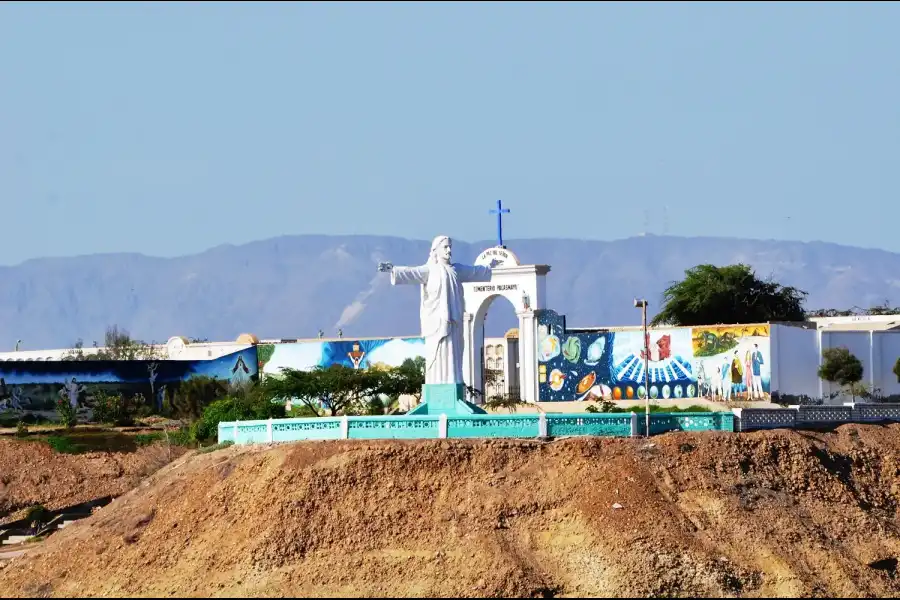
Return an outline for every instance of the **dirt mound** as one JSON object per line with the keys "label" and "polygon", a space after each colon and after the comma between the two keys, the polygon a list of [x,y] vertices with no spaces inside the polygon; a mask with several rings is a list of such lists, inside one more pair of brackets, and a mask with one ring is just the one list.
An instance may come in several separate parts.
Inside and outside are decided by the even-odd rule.
{"label": "dirt mound", "polygon": [[131,490],[145,477],[167,463],[170,456],[175,457],[184,454],[185,450],[174,446],[170,450],[160,444],[144,447],[134,452],[94,452],[75,455],[58,453],[45,443],[0,439],[0,523],[12,521],[22,516],[24,509],[39,504],[54,510],[106,496],[116,496]]}
{"label": "dirt mound", "polygon": [[10,562],[0,573],[0,594],[55,596],[542,596],[836,596],[891,596],[900,592],[896,569],[900,548],[897,507],[900,500],[900,426],[846,426],[833,433],[763,432],[739,435],[721,433],[671,434],[645,440],[575,438],[552,442],[520,441],[323,442],[225,450],[186,458],[169,465],[106,508],[52,537],[42,548]]}

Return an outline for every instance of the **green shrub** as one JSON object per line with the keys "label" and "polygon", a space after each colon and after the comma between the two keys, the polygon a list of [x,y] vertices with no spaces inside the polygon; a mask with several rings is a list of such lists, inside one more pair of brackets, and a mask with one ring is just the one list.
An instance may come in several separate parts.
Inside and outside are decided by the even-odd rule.
{"label": "green shrub", "polygon": [[93,421],[104,424],[110,424],[115,422],[118,416],[122,402],[122,396],[109,394],[103,391],[98,391],[93,394]]}
{"label": "green shrub", "polygon": [[24,421],[20,420],[17,425],[16,432],[16,436],[21,438],[26,437],[30,434],[27,426]]}
{"label": "green shrub", "polygon": [[182,446],[186,447],[191,445],[195,442],[195,437],[190,429],[186,427],[181,428],[167,433],[169,442],[174,445]]}
{"label": "green shrub", "polygon": [[76,408],[71,405],[69,399],[66,397],[60,397],[56,402],[56,407],[62,423],[66,428],[71,428],[77,425],[77,415]]}
{"label": "green shrub", "polygon": [[274,403],[259,394],[249,393],[244,397],[227,397],[213,402],[204,409],[201,418],[192,425],[193,438],[197,441],[217,439],[219,423],[241,420],[257,420],[273,418],[283,418],[285,414],[284,404]]}
{"label": "green shrub", "polygon": [[177,390],[173,393],[172,402],[172,414],[175,418],[190,419],[200,418],[207,406],[218,400],[228,396],[228,382],[205,376],[196,376],[179,383]]}
{"label": "green shrub", "polygon": [[49,436],[46,440],[47,442],[54,451],[65,454],[79,454],[79,449],[70,438],[63,436]]}

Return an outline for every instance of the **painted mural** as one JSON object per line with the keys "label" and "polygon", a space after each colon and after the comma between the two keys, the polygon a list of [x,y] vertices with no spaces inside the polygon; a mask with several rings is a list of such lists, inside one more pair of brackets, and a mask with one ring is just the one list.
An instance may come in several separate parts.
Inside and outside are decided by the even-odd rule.
{"label": "painted mural", "polygon": [[30,411],[53,410],[58,399],[65,396],[74,407],[90,406],[93,394],[100,391],[132,397],[140,393],[149,403],[160,408],[169,388],[178,383],[200,375],[228,381],[234,385],[256,379],[258,375],[256,346],[211,360],[201,361],[157,360],[117,361],[42,361],[0,362],[0,411],[9,409]]}
{"label": "painted mural", "polygon": [[769,330],[768,324],[741,326],[649,329],[646,345],[642,331],[566,330],[564,317],[551,310],[542,310],[538,316],[538,361],[539,395],[541,401],[608,400],[638,400],[647,397],[664,400],[702,397],[721,401],[766,399],[770,391]]}
{"label": "painted mural", "polygon": [[317,340],[292,343],[261,345],[259,349],[259,368],[263,376],[278,375],[284,367],[299,370],[311,370],[317,367],[325,367],[337,365],[360,369],[400,366],[407,359],[412,359],[424,355],[424,338],[384,338],[383,339],[341,340]]}

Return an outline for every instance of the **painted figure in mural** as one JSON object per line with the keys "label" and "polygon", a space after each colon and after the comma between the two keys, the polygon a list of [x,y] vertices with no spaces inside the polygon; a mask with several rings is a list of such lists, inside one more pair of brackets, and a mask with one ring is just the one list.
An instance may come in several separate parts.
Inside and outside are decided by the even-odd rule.
{"label": "painted figure in mural", "polygon": [[18,410],[23,409],[22,405],[21,388],[18,386],[12,386],[11,391],[11,408]]}
{"label": "painted figure in mural", "polygon": [[242,356],[238,356],[237,360],[231,370],[230,385],[234,388],[240,387],[248,381],[250,371],[245,362]]}
{"label": "painted figure in mural", "polygon": [[723,359],[724,362],[720,365],[720,379],[722,390],[722,399],[726,401],[730,400],[732,392],[731,369],[731,362],[726,355]]}
{"label": "painted figure in mural", "polygon": [[159,364],[154,362],[155,363],[150,363],[147,367],[149,375],[149,380],[151,387],[151,391],[155,391],[154,384],[157,378],[157,373]]}
{"label": "painted figure in mural", "polygon": [[746,389],[746,393],[747,399],[750,399],[752,391],[752,362],[751,351],[748,349],[745,354],[744,361],[744,385]]}
{"label": "painted figure in mural", "polygon": [[68,396],[70,404],[73,408],[77,408],[79,395],[82,392],[86,390],[85,386],[78,384],[74,376],[70,382],[65,384],[65,385],[59,392],[60,396],[63,397]]}
{"label": "painted figure in mural", "polygon": [[464,297],[462,284],[466,282],[487,282],[491,280],[492,268],[485,266],[469,266],[451,262],[452,242],[448,236],[438,236],[433,240],[427,264],[416,267],[395,267],[389,262],[378,263],[379,272],[391,272],[391,285],[406,284],[421,284],[420,320],[421,324],[421,334],[425,341],[426,370],[425,384],[463,384],[462,372],[464,344],[463,329]]}
{"label": "painted figure in mural", "polygon": [[713,387],[710,383],[709,378],[706,372],[704,363],[700,362],[698,367],[697,378],[697,391],[698,397],[705,397],[710,396],[714,393]]}
{"label": "painted figure in mural", "polygon": [[743,366],[737,351],[735,349],[731,363],[731,379],[732,387],[742,384],[743,376]]}
{"label": "painted figure in mural", "polygon": [[754,349],[751,356],[752,380],[752,388],[754,397],[757,398],[762,399],[764,396],[761,377],[761,367],[764,362],[762,353],[759,349],[758,344],[754,344]]}

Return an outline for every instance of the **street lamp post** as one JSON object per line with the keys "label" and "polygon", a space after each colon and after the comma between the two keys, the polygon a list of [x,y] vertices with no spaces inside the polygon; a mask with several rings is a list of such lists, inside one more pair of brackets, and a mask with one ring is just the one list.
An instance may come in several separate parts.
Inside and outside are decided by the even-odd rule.
{"label": "street lamp post", "polygon": [[19,346],[23,340],[19,339],[16,341],[15,350],[17,353],[19,350]]}
{"label": "street lamp post", "polygon": [[650,434],[650,406],[649,401],[650,397],[649,386],[649,339],[647,327],[647,303],[646,299],[634,299],[634,307],[642,309],[642,325],[644,344],[644,378],[645,400],[645,434],[647,438]]}

